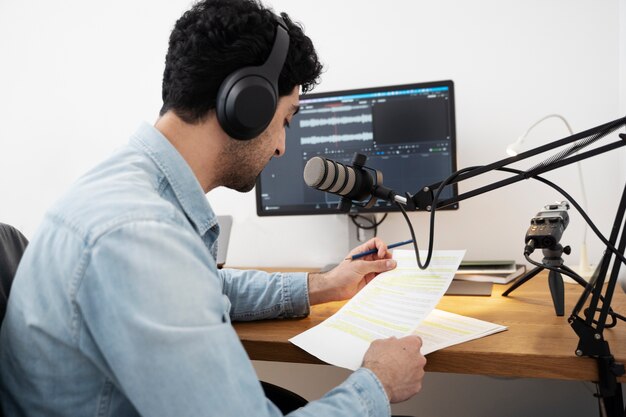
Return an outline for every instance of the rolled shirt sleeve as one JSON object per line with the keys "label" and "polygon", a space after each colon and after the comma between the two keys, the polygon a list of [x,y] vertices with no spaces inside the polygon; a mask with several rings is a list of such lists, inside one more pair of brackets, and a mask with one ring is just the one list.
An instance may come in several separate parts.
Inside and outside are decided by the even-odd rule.
{"label": "rolled shirt sleeve", "polygon": [[308,273],[269,273],[261,271],[225,269],[219,271],[223,284],[223,291],[231,302],[230,316],[233,321],[245,321],[276,318],[300,317],[308,315],[310,311],[308,295]]}

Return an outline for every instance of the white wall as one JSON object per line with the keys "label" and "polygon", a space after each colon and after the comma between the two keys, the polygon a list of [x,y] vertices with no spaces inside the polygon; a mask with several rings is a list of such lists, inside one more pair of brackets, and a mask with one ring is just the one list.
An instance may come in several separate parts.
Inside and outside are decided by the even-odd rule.
{"label": "white wall", "polygon": [[160,83],[169,32],[176,19],[186,7],[188,2],[127,2],[118,0],[105,3],[74,0],[60,2],[1,0],[0,8],[0,188],[3,192],[0,213],[0,221],[15,225],[29,237],[33,233],[46,209],[81,174],[126,141],[141,120],[155,121],[160,105]]}
{"label": "white wall", "polygon": [[619,27],[620,33],[619,37],[620,41],[619,47],[620,55],[620,71],[619,75],[620,89],[620,114],[626,114],[626,74],[623,69],[626,69],[626,1],[619,1],[620,19],[620,23]]}
{"label": "white wall", "polygon": [[[618,88],[620,78],[619,1],[564,0],[519,2],[488,0],[469,2],[450,0],[434,2],[397,1],[389,8],[354,0],[341,2],[275,0],[274,9],[287,11],[305,25],[327,67],[318,91],[452,78],[457,90],[458,167],[492,162],[503,157],[505,147],[538,118],[555,111],[564,115],[577,132],[621,116]],[[154,121],[160,104],[160,81],[168,34],[175,20],[188,5],[188,1],[133,2],[113,1],[100,8],[97,3],[73,0],[62,2],[0,2],[0,90],[3,98],[0,102],[0,186],[4,193],[0,218],[31,235],[46,209],[75,178],[126,140],[140,120]],[[254,193],[241,194],[220,188],[208,195],[218,214],[232,213],[236,216],[229,265],[319,266],[339,260],[346,252],[347,218],[340,216],[258,218],[255,213]],[[467,258],[520,258],[527,222],[542,206],[560,198],[556,193],[536,183],[523,183],[461,203],[461,210],[438,215],[435,248],[467,248]],[[622,184],[618,179],[620,152],[583,162],[592,218],[606,231]],[[566,135],[565,128],[554,119],[536,128],[526,140],[531,146]],[[409,234],[400,215],[392,214],[380,229],[380,235],[388,241],[404,240]],[[574,247],[568,263],[575,265],[583,229],[581,218],[573,213],[571,223],[562,241]],[[550,176],[575,196],[580,195],[575,168],[567,167]],[[421,245],[426,246],[426,213],[412,213]],[[596,261],[601,251],[597,239],[589,238],[591,259]]]}
{"label": "white wall", "polygon": [[[626,115],[626,37],[626,1],[623,0],[619,2],[620,10],[620,33],[619,37],[620,41],[619,47],[620,59],[620,66],[619,64],[620,71],[619,75],[620,93],[620,115]],[[622,155],[621,168],[622,166],[622,176],[626,178],[626,155]]]}
{"label": "white wall", "polygon": [[[555,112],[565,115],[576,132],[617,118],[626,113],[626,8],[624,0],[528,0],[425,1],[397,0],[384,7],[378,2],[316,0],[274,0],[272,5],[303,23],[327,67],[318,91],[446,79],[455,80],[459,167],[488,163],[504,157],[505,147],[541,116]],[[15,225],[30,237],[46,209],[81,173],[122,144],[141,120],[155,121],[160,104],[160,83],[169,30],[190,1],[113,0],[106,2],[67,0],[63,2],[0,0],[0,221]],[[229,265],[321,266],[344,257],[348,221],[341,216],[257,218],[253,193],[242,194],[219,188],[208,195],[218,214],[233,213],[235,221]],[[468,258],[511,258],[519,260],[528,221],[543,205],[561,198],[554,192],[536,183],[524,183],[461,203],[460,211],[442,213],[437,219],[436,248],[468,249]],[[582,162],[589,196],[589,214],[607,232],[625,176],[623,150]],[[456,413],[478,410],[474,415],[501,415],[485,405],[492,386],[477,377],[446,377],[450,380],[483,388],[475,398],[464,398]],[[526,140],[531,146],[567,135],[564,127],[554,120],[539,126]],[[581,218],[574,213],[562,242],[573,246],[573,253],[565,261],[575,265],[583,229]],[[380,229],[380,235],[389,242],[409,236],[400,215],[392,214]],[[575,167],[568,167],[548,176],[576,196],[580,196]],[[411,409],[435,409],[441,399],[426,387],[424,395],[405,406]],[[592,394],[569,398],[570,416],[587,408]],[[412,217],[422,246],[426,245],[426,214],[414,213]],[[597,240],[589,236],[590,258],[596,262],[602,250]],[[533,395],[552,391],[552,382],[535,381]],[[324,367],[336,379],[342,372]],[[325,384],[312,384],[313,392]]]}

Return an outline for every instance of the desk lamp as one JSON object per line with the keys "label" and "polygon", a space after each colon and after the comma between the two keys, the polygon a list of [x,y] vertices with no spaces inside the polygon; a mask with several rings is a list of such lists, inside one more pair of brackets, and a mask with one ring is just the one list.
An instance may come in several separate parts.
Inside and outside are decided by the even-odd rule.
{"label": "desk lamp", "polygon": [[[568,131],[570,136],[574,134],[573,130],[567,120],[562,116],[558,114],[549,114],[534,123],[514,142],[507,146],[506,151],[509,156],[517,156],[523,149],[523,143],[530,132],[538,125],[547,119],[554,118],[560,119],[565,125]],[[580,257],[578,270],[578,274],[588,282],[594,271],[589,265],[586,241],[587,235],[587,224],[584,222],[583,237],[580,249]],[[581,164],[579,160],[577,164],[582,200],[582,205],[585,211],[588,211],[587,197],[584,182]],[[574,283],[574,281],[566,277],[566,282]]]}

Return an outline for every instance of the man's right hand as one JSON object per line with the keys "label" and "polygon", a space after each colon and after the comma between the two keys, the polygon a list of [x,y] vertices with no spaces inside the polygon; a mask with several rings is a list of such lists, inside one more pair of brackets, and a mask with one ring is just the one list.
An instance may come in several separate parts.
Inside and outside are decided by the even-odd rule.
{"label": "man's right hand", "polygon": [[362,366],[374,372],[381,382],[391,403],[401,402],[410,398],[421,390],[422,382],[425,372],[426,359],[420,352],[422,341],[419,336],[407,336],[399,339],[395,337],[373,341],[364,357]]}

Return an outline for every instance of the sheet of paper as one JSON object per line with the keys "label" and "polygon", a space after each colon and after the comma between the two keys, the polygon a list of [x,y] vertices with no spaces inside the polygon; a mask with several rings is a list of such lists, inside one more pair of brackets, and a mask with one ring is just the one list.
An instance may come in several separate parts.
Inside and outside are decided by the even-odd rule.
{"label": "sheet of paper", "polygon": [[496,333],[506,330],[506,326],[496,324],[460,315],[436,309],[434,309],[418,326],[413,332],[422,338],[423,344],[421,351],[425,355],[443,348]]}
{"label": "sheet of paper", "polygon": [[[397,269],[379,275],[337,312],[322,323],[290,339],[291,342],[324,361],[333,365],[355,370],[361,365],[364,354],[373,340],[392,336],[401,337],[414,331],[421,321],[432,311],[446,291],[461,261],[465,251],[435,251],[428,269],[422,270],[418,268],[414,252],[410,250],[395,250],[393,254],[398,263]],[[426,252],[420,252],[421,259],[425,260]]]}

